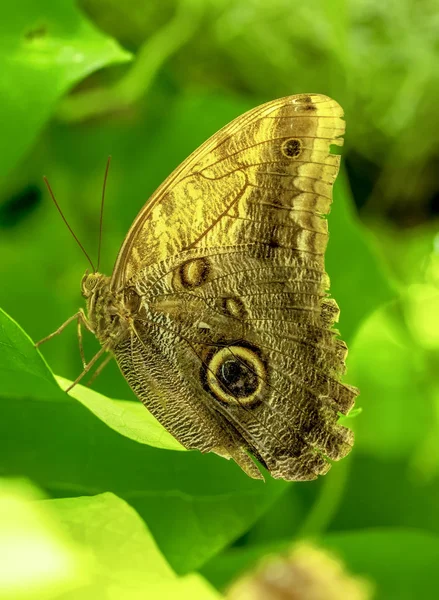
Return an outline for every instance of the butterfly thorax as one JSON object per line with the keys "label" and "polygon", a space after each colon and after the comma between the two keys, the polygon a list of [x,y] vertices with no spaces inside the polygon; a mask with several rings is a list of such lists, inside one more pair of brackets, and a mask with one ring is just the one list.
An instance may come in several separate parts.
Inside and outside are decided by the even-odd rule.
{"label": "butterfly thorax", "polygon": [[125,294],[115,292],[110,289],[110,278],[100,273],[90,273],[86,272],[81,282],[82,294],[87,302],[87,310],[88,324],[100,342],[104,345],[114,346],[127,330],[131,321],[131,312],[130,307],[125,303]]}

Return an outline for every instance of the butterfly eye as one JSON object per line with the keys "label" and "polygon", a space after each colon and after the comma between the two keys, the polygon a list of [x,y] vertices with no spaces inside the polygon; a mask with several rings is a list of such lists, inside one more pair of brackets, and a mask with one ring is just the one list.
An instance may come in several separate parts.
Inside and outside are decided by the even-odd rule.
{"label": "butterfly eye", "polygon": [[231,404],[244,404],[249,405],[259,402],[266,382],[266,371],[264,363],[256,349],[239,346],[231,346],[222,349],[215,353],[209,361],[205,379],[208,391],[221,401]]}
{"label": "butterfly eye", "polygon": [[81,284],[82,295],[87,299],[96,287],[99,281],[99,277],[97,277],[93,274],[86,272],[82,279]]}

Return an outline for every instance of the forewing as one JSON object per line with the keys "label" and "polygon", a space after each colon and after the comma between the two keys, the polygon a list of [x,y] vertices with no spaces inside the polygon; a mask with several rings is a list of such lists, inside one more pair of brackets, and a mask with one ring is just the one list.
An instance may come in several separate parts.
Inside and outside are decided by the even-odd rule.
{"label": "forewing", "polygon": [[[279,222],[282,226],[277,231],[288,238],[290,247],[318,246],[323,252],[326,242],[326,222],[319,217],[328,212],[331,201],[331,188],[339,167],[339,157],[329,154],[330,144],[343,145],[341,137],[344,131],[343,111],[335,101],[324,96],[302,94],[273,101],[256,108],[239,117],[214,135],[189,157],[168,177],[142,209],[130,229],[118,256],[113,273],[111,285],[113,289],[121,289],[131,280],[138,277],[141,269],[194,247],[229,246],[252,241],[255,232],[258,243],[274,243],[277,230],[272,230]],[[258,226],[261,219],[266,222],[270,218],[270,228]],[[246,218],[246,223],[235,222]]]}

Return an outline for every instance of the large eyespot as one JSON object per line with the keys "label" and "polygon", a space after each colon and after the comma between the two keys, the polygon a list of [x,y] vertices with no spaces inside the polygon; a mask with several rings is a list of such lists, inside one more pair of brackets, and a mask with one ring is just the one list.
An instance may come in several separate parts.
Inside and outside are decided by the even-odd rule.
{"label": "large eyespot", "polygon": [[228,404],[243,405],[251,405],[261,401],[266,382],[266,368],[257,348],[240,346],[229,346],[221,349],[213,354],[208,361],[205,373],[205,379],[207,390],[218,399]]}

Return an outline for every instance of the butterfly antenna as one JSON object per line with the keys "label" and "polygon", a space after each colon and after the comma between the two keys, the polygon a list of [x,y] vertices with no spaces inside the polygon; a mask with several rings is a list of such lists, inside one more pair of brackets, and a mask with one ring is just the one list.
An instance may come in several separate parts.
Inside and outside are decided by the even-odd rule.
{"label": "butterfly antenna", "polygon": [[98,256],[97,269],[99,272],[101,253],[102,238],[103,222],[103,218],[104,204],[105,198],[106,186],[111,159],[111,154],[107,160],[105,172],[104,177],[102,193],[100,212],[100,224],[99,235],[98,252]]}
{"label": "butterfly antenna", "polygon": [[79,246],[86,257],[92,268],[93,272],[97,272],[88,254],[69,224],[64,215],[57,201],[50,185],[46,176],[44,176],[43,179],[51,197],[66,226]]}

